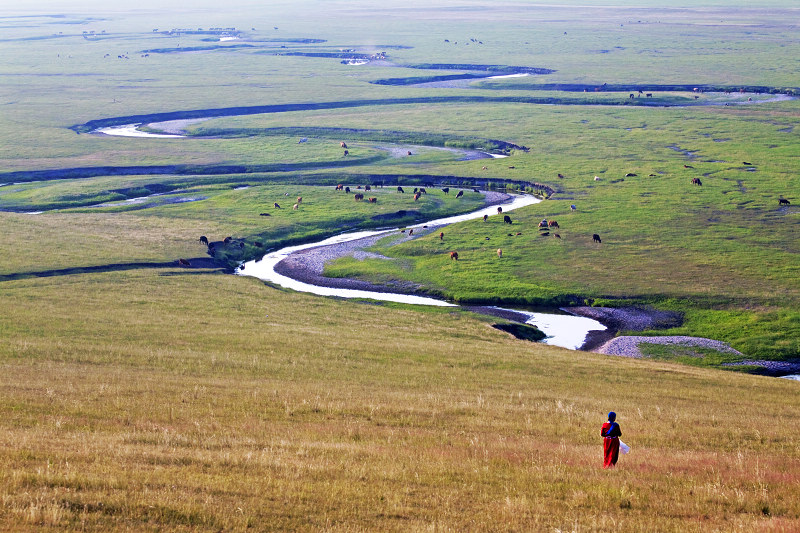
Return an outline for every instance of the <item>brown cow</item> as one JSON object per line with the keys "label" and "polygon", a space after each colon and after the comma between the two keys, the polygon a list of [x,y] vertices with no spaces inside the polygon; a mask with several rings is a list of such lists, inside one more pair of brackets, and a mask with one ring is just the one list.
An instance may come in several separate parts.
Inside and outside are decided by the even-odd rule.
{"label": "brown cow", "polygon": [[553,220],[549,220],[551,221],[548,221],[548,227],[551,228],[558,228],[560,227],[557,221]]}
{"label": "brown cow", "polygon": [[298,197],[297,200],[297,204],[301,203],[302,201],[302,197]]}
{"label": "brown cow", "polygon": [[377,198],[375,197],[369,197],[368,200],[371,203],[375,203],[377,202]]}
{"label": "brown cow", "polygon": [[340,141],[340,147],[344,149],[347,149],[348,147],[346,143],[342,141],[341,143]]}
{"label": "brown cow", "polygon": [[343,184],[339,184],[337,185],[335,190],[343,190]]}
{"label": "brown cow", "polygon": [[700,179],[695,177],[696,178],[692,178],[691,183],[694,185],[702,186],[702,183]]}
{"label": "brown cow", "polygon": [[362,193],[356,193],[354,196],[355,201],[359,201],[363,200],[364,196]]}
{"label": "brown cow", "polygon": [[418,193],[414,194],[414,201],[418,201],[421,195],[421,193],[417,192]]}
{"label": "brown cow", "polygon": [[443,232],[440,232],[439,236],[441,241],[442,239],[443,241],[444,234]]}
{"label": "brown cow", "polygon": [[484,214],[483,217],[484,222],[486,222],[488,219],[488,214]]}
{"label": "brown cow", "polygon": [[556,233],[554,233],[553,236],[558,239],[562,239],[561,238],[560,234]]}
{"label": "brown cow", "polygon": [[455,260],[457,261],[459,256],[457,251],[452,251],[451,253],[450,251],[450,256],[451,260]]}

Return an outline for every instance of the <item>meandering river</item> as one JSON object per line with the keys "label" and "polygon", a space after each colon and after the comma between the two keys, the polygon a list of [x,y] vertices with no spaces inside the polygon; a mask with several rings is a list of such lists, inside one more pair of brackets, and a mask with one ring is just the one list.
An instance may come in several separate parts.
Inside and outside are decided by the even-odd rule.
{"label": "meandering river", "polygon": [[[325,296],[333,296],[345,298],[361,298],[418,305],[457,307],[457,305],[443,300],[422,296],[383,292],[326,287],[302,282],[276,272],[276,265],[293,253],[311,248],[329,246],[373,236],[396,233],[398,229],[363,231],[342,234],[318,242],[288,247],[269,253],[259,260],[247,262],[235,272],[240,275],[252,276],[293,290]],[[545,343],[577,350],[583,343],[589,331],[607,329],[601,323],[592,319],[564,314],[532,312],[523,310],[495,308],[501,310],[511,311],[529,317],[525,322],[536,326],[548,336]],[[484,214],[496,214],[496,206],[489,206],[470,213],[433,220],[410,227],[419,228],[426,226],[430,229],[472,219],[482,218]],[[531,196],[514,196],[511,201],[502,206],[505,212],[537,203],[541,200]]]}

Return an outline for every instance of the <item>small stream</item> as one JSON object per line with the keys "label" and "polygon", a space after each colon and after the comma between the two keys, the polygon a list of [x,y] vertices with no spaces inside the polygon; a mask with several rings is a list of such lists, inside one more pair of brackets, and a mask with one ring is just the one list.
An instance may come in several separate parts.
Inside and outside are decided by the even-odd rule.
{"label": "small stream", "polygon": [[[398,229],[362,231],[342,234],[318,242],[288,247],[267,254],[262,259],[245,263],[243,268],[237,269],[236,274],[256,277],[283,287],[324,296],[332,296],[344,298],[361,298],[418,305],[427,305],[443,307],[457,307],[456,304],[439,299],[414,295],[327,287],[305,283],[275,272],[275,266],[291,254],[300,250],[337,244],[378,235],[396,233]],[[549,337],[542,342],[571,349],[578,349],[583,343],[589,331],[603,330],[607,328],[596,320],[564,314],[533,312],[502,308],[495,308],[514,312],[528,317],[526,323],[535,325]],[[489,206],[470,213],[435,220],[408,227],[419,228],[426,226],[430,229],[468,220],[482,218],[484,214],[496,214],[497,206]],[[502,206],[505,212],[537,203],[541,200],[531,196],[514,196],[512,200]]]}

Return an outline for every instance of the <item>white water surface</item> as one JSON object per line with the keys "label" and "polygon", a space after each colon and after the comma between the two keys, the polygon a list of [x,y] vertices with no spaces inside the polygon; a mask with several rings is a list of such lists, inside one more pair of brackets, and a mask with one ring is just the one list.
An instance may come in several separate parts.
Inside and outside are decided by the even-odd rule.
{"label": "white water surface", "polygon": [[139,130],[138,127],[142,125],[141,123],[137,123],[133,124],[130,124],[100,128],[93,131],[111,136],[134,137],[172,138],[185,138],[181,135],[154,133]]}
{"label": "white water surface", "polygon": [[[363,231],[343,234],[329,238],[319,242],[287,247],[265,255],[262,259],[245,263],[242,268],[236,269],[236,274],[250,276],[301,292],[307,292],[324,296],[333,296],[345,298],[363,298],[401,303],[447,307],[457,307],[453,303],[429,297],[372,291],[324,287],[301,282],[275,272],[275,265],[294,252],[311,248],[346,242],[376,235],[395,233],[397,229],[389,230]],[[545,343],[576,350],[582,345],[589,331],[607,329],[602,324],[592,319],[563,314],[542,313],[508,309],[529,317],[526,323],[534,325],[548,336]],[[484,214],[495,214],[498,206],[489,206],[470,213],[439,219],[409,227],[418,228],[426,226],[430,229],[463,221],[482,218]],[[542,201],[532,196],[515,196],[510,203],[502,205],[504,213]]]}

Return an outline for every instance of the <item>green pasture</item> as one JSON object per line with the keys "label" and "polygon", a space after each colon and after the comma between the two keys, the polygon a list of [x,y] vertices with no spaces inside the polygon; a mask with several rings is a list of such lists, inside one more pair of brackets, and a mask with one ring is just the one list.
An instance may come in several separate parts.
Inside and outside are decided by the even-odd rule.
{"label": "green pasture", "polygon": [[[229,6],[205,0],[175,5],[147,0],[128,6],[96,0],[68,0],[0,9],[0,407],[0,529],[12,531],[765,531],[794,531],[800,527],[796,382],[753,375],[759,368],[724,366],[743,359],[702,349],[644,344],[642,361],[563,349],[511,336],[517,325],[457,308],[434,308],[312,296],[229,274],[231,267],[274,249],[358,229],[399,228],[477,209],[484,200],[470,189],[537,191],[548,198],[536,205],[401,238],[397,232],[370,248],[383,259],[342,258],[326,265],[326,274],[384,283],[409,282],[454,302],[531,308],[572,305],[649,306],[682,314],[681,326],[635,334],[700,336],[725,341],[750,359],[797,360],[800,349],[800,158],[800,101],[787,96],[800,88],[795,4],[786,0],[755,6],[742,0],[693,3],[642,1],[493,2],[329,2],[236,0]],[[87,133],[86,123],[118,124],[138,115],[173,118],[214,117],[188,126],[186,139],[128,138]],[[613,471],[601,470],[599,427],[609,409],[619,412],[624,438],[634,449]],[[515,72],[528,67],[553,70],[528,77],[454,80],[466,74]],[[341,60],[380,52],[387,59],[349,66]],[[441,86],[407,84],[411,78],[448,79]],[[542,218],[559,222],[547,235],[537,227]],[[474,159],[470,148],[509,156]],[[731,89],[733,93],[691,91],[694,86]],[[220,41],[227,27],[236,27],[237,40]],[[602,89],[558,91],[551,84]],[[429,193],[414,201],[412,190],[422,185]]]}

